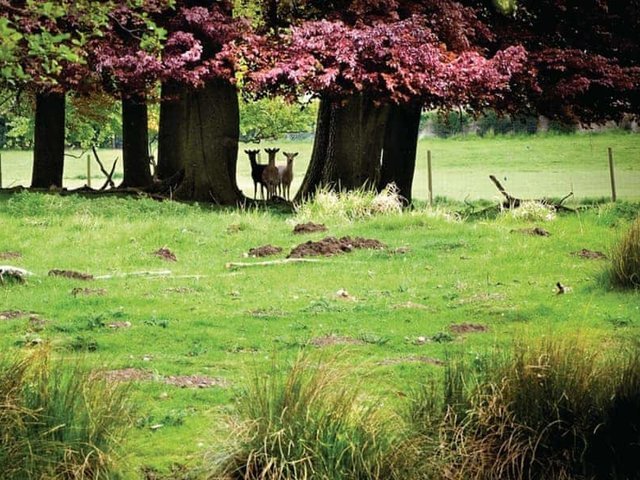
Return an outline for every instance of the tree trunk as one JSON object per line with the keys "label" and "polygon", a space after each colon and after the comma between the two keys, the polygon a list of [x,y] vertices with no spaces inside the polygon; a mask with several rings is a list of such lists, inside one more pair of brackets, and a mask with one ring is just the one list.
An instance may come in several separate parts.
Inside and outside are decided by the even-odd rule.
{"label": "tree trunk", "polygon": [[184,139],[184,136],[180,134],[181,129],[185,122],[186,108],[185,98],[186,92],[184,87],[167,82],[162,84],[161,91],[160,117],[159,124],[157,173],[160,180],[165,180],[171,178],[181,170],[184,166],[183,159],[181,155],[184,147],[180,145],[180,141]]}
{"label": "tree trunk", "polygon": [[385,133],[381,178],[377,188],[380,190],[390,183],[395,183],[399,190],[399,194],[403,197],[406,204],[410,204],[412,200],[412,186],[415,167],[420,118],[422,109],[420,104],[410,104],[406,105],[395,105],[391,106]]}
{"label": "tree trunk", "polygon": [[34,142],[34,156],[31,187],[38,188],[62,187],[64,164],[65,126],[65,95],[61,93],[40,93],[36,95],[35,135]]}
{"label": "tree trunk", "polygon": [[341,104],[335,103],[329,104],[328,100],[321,100],[315,141],[310,166],[297,199],[310,197],[320,185],[342,190],[352,190],[360,188],[376,188],[380,179],[380,161],[384,138],[384,133],[389,107],[376,105],[364,95],[354,95]]}
{"label": "tree trunk", "polygon": [[245,199],[236,182],[236,170],[239,135],[239,109],[237,93],[234,86],[221,80],[214,80],[207,83],[203,88],[188,92],[185,96],[185,106],[184,121],[180,127],[179,151],[184,163],[185,176],[176,193],[176,198],[195,201],[212,202],[223,205],[237,205]]}
{"label": "tree trunk", "polygon": [[152,179],[150,171],[148,141],[148,122],[146,101],[142,98],[138,96],[122,98],[123,149],[123,163],[124,177],[121,187],[147,187],[152,183]]}

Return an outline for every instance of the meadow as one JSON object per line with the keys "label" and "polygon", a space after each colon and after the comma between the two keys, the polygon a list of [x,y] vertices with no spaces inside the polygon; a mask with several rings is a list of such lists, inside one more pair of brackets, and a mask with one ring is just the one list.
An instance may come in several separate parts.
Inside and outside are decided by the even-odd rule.
{"label": "meadow", "polygon": [[[562,197],[572,191],[578,199],[611,196],[607,148],[612,147],[614,154],[618,198],[628,200],[640,200],[640,135],[626,132],[609,131],[604,133],[550,134],[477,137],[463,136],[445,139],[439,138],[426,138],[419,141],[414,187],[414,197],[423,200],[428,198],[427,177],[427,150],[432,153],[434,195],[459,200],[495,199],[499,194],[487,177],[492,174],[499,178],[511,193],[521,198]],[[285,151],[300,152],[294,167],[295,174],[292,191],[299,187],[310,158],[312,147],[312,141],[278,141],[241,145],[237,172],[238,184],[247,196],[253,196],[253,190],[248,159],[242,149],[278,147]],[[29,185],[31,175],[31,152],[7,151],[2,153],[2,186]],[[86,184],[87,168],[85,155],[78,151],[69,151],[65,169],[64,184],[66,188],[76,188]],[[121,152],[117,150],[100,150],[99,156],[108,169],[116,158],[120,158],[116,170],[116,178],[121,178]],[[92,186],[98,189],[104,182],[104,176],[100,173],[97,163],[92,160]],[[266,164],[266,154],[262,153],[262,162]],[[281,153],[278,161],[285,162]]]}
{"label": "meadow", "polygon": [[[545,339],[565,339],[606,355],[636,347],[640,332],[640,292],[615,289],[606,279],[607,259],[580,256],[582,249],[607,254],[640,211],[639,203],[593,204],[551,219],[535,211],[528,215],[499,214],[491,218],[464,216],[471,211],[463,203],[441,203],[432,209],[420,204],[406,212],[362,217],[309,207],[296,215],[260,209],[216,210],[203,206],[137,199],[59,197],[55,195],[20,193],[0,197],[0,247],[5,263],[33,272],[25,283],[5,281],[0,290],[0,351],[9,356],[47,345],[55,357],[80,363],[130,382],[136,416],[122,449],[121,469],[123,478],[199,478],[189,471],[222,452],[234,434],[232,416],[247,384],[291,363],[300,354],[339,365],[349,380],[385,410],[395,415],[407,408],[407,398],[422,385],[442,377],[444,365],[452,358],[463,358],[477,366],[520,341],[526,344]],[[304,263],[230,269],[228,262],[257,262],[246,255],[251,248],[269,244],[282,247],[284,252],[268,259],[283,259],[295,245],[329,235],[374,238],[386,244],[385,249],[359,250]],[[311,220],[326,224],[328,232],[293,235],[294,224]],[[89,280],[46,275],[54,268],[108,277]],[[164,247],[176,256],[175,262],[153,253]],[[526,230],[538,226],[548,231],[550,236],[529,235]],[[567,294],[557,294],[557,281],[567,288]],[[170,270],[161,276],[148,273]]]}

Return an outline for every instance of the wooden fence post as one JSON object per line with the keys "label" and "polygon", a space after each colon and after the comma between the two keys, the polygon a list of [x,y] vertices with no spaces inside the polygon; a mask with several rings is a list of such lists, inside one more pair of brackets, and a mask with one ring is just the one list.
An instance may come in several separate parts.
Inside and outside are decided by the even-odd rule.
{"label": "wooden fence post", "polygon": [[432,174],[432,169],[431,152],[429,149],[427,152],[427,159],[428,181],[429,204],[431,207],[433,204],[433,197]]}
{"label": "wooden fence post", "polygon": [[87,187],[91,188],[91,156],[89,155],[87,155]]}
{"label": "wooden fence post", "polygon": [[612,201],[615,202],[617,201],[616,189],[614,169],[613,154],[612,149],[610,146],[608,149],[609,166],[610,174],[611,187],[612,195]]}

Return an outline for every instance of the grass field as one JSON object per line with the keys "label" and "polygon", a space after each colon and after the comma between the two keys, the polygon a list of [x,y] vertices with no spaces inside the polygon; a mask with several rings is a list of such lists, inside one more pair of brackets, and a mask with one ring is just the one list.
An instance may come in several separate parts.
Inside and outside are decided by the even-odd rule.
{"label": "grass field", "polygon": [[[353,221],[327,216],[328,235],[376,238],[389,246],[384,250],[361,250],[321,260],[314,264],[292,264],[231,270],[224,267],[227,262],[254,262],[244,257],[250,248],[270,243],[284,248],[281,258],[295,245],[326,234],[292,235],[294,217],[262,210],[236,211],[130,199],[87,199],[23,193],[0,198],[0,248],[5,262],[34,272],[26,284],[7,282],[0,287],[0,311],[24,313],[0,320],[0,351],[12,354],[42,340],[58,355],[106,370],[134,369],[145,377],[132,387],[137,408],[136,423],[125,446],[125,478],[140,478],[140,470],[168,472],[174,464],[197,465],[206,454],[219,452],[228,434],[226,419],[243,384],[256,375],[266,375],[275,360],[289,362],[301,351],[346,365],[350,376],[388,409],[399,411],[409,391],[443,371],[436,363],[458,355],[480,363],[494,350],[508,349],[514,342],[548,338],[576,339],[595,350],[615,351],[634,345],[640,334],[640,293],[613,290],[605,280],[606,260],[586,259],[572,254],[584,248],[607,253],[640,210],[637,202],[598,206],[549,221],[520,219],[504,214],[495,219],[456,221],[439,210],[426,209]],[[454,144],[465,148],[450,170],[468,165],[480,144],[473,140],[434,142],[434,152]],[[606,136],[626,143],[627,157],[620,153],[619,167],[638,178],[637,147],[627,136]],[[167,383],[172,377],[192,375],[218,381],[211,388],[183,388]],[[114,277],[90,281],[48,276],[49,269],[64,269]],[[527,144],[525,139],[507,139],[494,142],[509,152],[498,164],[507,171],[510,156]],[[487,327],[485,332],[457,333],[450,326],[468,323]],[[550,237],[532,236],[515,231],[538,225],[550,231]],[[177,255],[177,262],[167,262],[153,253],[164,246]],[[126,273],[168,270],[171,276],[119,276]],[[557,281],[571,288],[570,294],[557,295],[553,289]],[[564,137],[539,140],[558,148]],[[530,188],[525,192],[514,188],[515,194],[554,193]]]}
{"label": "grass field", "polygon": [[[564,135],[502,136],[483,138],[472,136],[448,139],[433,138],[420,140],[414,184],[414,197],[420,199],[427,199],[427,149],[432,151],[434,195],[458,200],[493,199],[499,194],[487,177],[491,174],[496,175],[511,193],[522,198],[562,197],[572,190],[577,198],[607,197],[611,196],[607,148],[613,148],[616,168],[617,193],[620,199],[640,200],[640,135],[620,132]],[[3,186],[28,185],[31,177],[31,153],[10,151],[2,154]],[[301,152],[296,164],[293,190],[299,187],[311,154],[312,142],[266,142],[257,146],[262,148],[277,146],[283,150]],[[86,184],[86,159],[70,157],[66,161],[65,186],[71,188]],[[237,173],[239,187],[249,196],[254,195],[248,160],[242,149],[256,147],[256,145],[242,145]],[[110,166],[115,158],[121,157],[121,151],[107,150],[99,152],[105,165]],[[92,186],[98,187],[105,181],[94,161],[92,167]],[[266,162],[266,155],[263,154],[262,162]],[[77,156],[81,152],[68,152]]]}

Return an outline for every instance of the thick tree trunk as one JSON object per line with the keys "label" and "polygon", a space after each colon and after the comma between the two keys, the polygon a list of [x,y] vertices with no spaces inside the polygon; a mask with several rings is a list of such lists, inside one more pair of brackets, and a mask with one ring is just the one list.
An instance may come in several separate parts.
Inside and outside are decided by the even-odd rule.
{"label": "thick tree trunk", "polygon": [[122,102],[123,146],[123,164],[124,176],[122,184],[123,187],[147,187],[152,183],[152,179],[150,171],[148,141],[148,122],[146,101],[140,97],[137,96],[133,97],[123,97]]}
{"label": "thick tree trunk", "polygon": [[185,99],[186,91],[185,87],[170,83],[162,83],[161,96],[158,144],[158,160],[157,164],[158,168],[157,172],[159,179],[164,180],[171,178],[185,166],[181,155],[183,148],[180,143],[184,139],[184,135],[180,135],[181,129],[185,122],[186,108],[186,104]]}
{"label": "thick tree trunk", "polygon": [[395,105],[391,106],[385,133],[381,178],[378,187],[381,191],[389,183],[395,183],[399,190],[400,195],[404,198],[408,205],[412,200],[412,186],[415,167],[420,118],[422,107],[418,104],[409,104],[407,105]]}
{"label": "thick tree trunk", "polygon": [[241,203],[244,198],[236,183],[236,170],[239,135],[239,109],[237,93],[234,86],[224,81],[210,81],[203,88],[188,92],[185,97],[185,107],[184,121],[180,128],[179,152],[184,162],[184,178],[176,193],[176,198],[204,202],[212,202],[223,205],[233,205]]}
{"label": "thick tree trunk", "polygon": [[388,114],[388,107],[375,105],[371,100],[362,95],[355,95],[341,104],[335,103],[327,105],[327,99],[321,102],[313,152],[308,172],[297,198],[305,198],[313,195],[316,189],[322,185],[341,190],[353,190],[359,188],[376,188],[380,179],[380,161],[384,138],[385,127]]}
{"label": "thick tree trunk", "polygon": [[34,156],[31,187],[38,188],[62,187],[64,164],[65,126],[65,97],[63,93],[38,93],[36,97],[35,131],[34,146]]}

